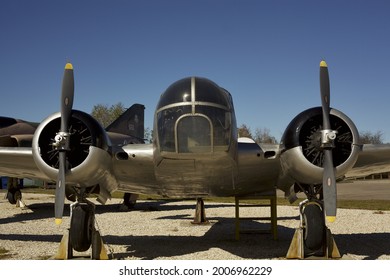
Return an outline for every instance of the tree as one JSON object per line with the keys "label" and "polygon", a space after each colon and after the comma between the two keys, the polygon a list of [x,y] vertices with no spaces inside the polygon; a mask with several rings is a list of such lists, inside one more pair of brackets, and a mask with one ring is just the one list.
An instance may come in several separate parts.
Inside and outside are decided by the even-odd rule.
{"label": "tree", "polygon": [[254,140],[258,143],[275,144],[279,143],[278,142],[275,137],[270,135],[270,129],[266,128],[257,128],[255,132],[255,136]]}
{"label": "tree", "polygon": [[247,137],[253,139],[254,141],[258,143],[273,144],[277,144],[278,142],[274,136],[270,135],[270,129],[266,128],[257,128],[253,137],[250,127],[245,124],[242,124],[238,129],[238,133],[239,137]]}
{"label": "tree", "polygon": [[123,104],[123,103],[119,102],[118,103],[113,105],[109,107],[109,105],[98,104],[93,107],[91,114],[94,118],[100,122],[103,127],[106,127],[119,117],[120,115],[124,113],[126,109]]}
{"label": "tree", "polygon": [[373,133],[368,131],[364,131],[360,133],[360,142],[363,144],[383,144],[383,133],[382,131],[378,131],[375,133]]}
{"label": "tree", "polygon": [[247,137],[253,139],[250,128],[247,125],[243,124],[238,128],[238,133],[239,137]]}
{"label": "tree", "polygon": [[148,127],[147,126],[144,130],[144,138],[146,142],[152,143],[153,135],[153,130],[152,130]]}

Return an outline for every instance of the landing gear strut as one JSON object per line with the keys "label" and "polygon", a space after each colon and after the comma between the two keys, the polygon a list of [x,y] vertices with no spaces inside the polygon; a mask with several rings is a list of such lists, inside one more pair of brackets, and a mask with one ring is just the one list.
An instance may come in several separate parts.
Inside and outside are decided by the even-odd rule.
{"label": "landing gear strut", "polygon": [[205,210],[204,202],[202,198],[197,198],[197,201],[195,215],[192,224],[203,225],[205,224],[209,224],[209,222],[206,217]]}
{"label": "landing gear strut", "polygon": [[286,258],[291,259],[303,259],[312,256],[330,258],[341,258],[339,251],[330,230],[326,226],[325,221],[324,210],[322,201],[312,199],[308,199],[300,203],[299,207],[300,215],[300,227],[296,230],[288,252]]}
{"label": "landing gear strut", "polygon": [[101,237],[98,230],[95,227],[95,205],[86,200],[82,202],[76,202],[71,205],[71,217],[70,228],[66,234],[62,238],[58,252],[54,258],[57,259],[69,259],[73,258],[73,250],[79,252],[84,252],[91,248],[91,259],[109,259]]}
{"label": "landing gear strut", "polygon": [[122,211],[128,211],[134,209],[135,206],[138,198],[139,196],[138,194],[128,193],[124,193],[123,198],[123,203],[119,206],[119,210]]}
{"label": "landing gear strut", "polygon": [[19,184],[19,179],[17,178],[13,178],[9,177],[8,179],[7,188],[7,192],[6,196],[9,203],[15,205],[16,203],[16,207],[21,207],[19,208],[25,209],[27,208],[23,201],[22,200],[22,193]]}

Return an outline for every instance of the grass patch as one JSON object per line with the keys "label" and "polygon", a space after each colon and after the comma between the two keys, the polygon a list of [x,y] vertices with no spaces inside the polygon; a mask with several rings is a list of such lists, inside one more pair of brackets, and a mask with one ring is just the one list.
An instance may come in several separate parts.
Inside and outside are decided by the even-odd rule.
{"label": "grass patch", "polygon": [[55,195],[55,188],[50,188],[34,187],[30,187],[28,188],[24,188],[21,190],[23,194],[24,193],[33,193],[44,194]]}
{"label": "grass patch", "polygon": [[362,209],[366,210],[383,211],[389,211],[390,209],[390,201],[388,200],[339,200],[338,203],[338,208],[349,209]]}

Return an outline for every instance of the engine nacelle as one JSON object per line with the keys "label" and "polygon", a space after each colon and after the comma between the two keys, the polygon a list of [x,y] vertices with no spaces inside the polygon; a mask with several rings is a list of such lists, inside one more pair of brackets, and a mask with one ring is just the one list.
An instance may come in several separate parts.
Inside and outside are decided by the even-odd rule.
{"label": "engine nacelle", "polygon": [[[281,143],[284,147],[281,157],[281,163],[284,173],[297,182],[305,184],[318,184],[322,183],[323,171],[322,167],[324,154],[321,148],[321,133],[323,120],[321,107],[316,107],[307,110],[299,114],[291,121],[284,134]],[[334,142],[333,155],[333,162],[336,169],[336,177],[340,178],[354,166],[361,148],[359,144],[359,134],[357,129],[351,119],[341,112],[332,108],[330,112],[330,119],[332,130],[337,131],[336,138]]]}
{"label": "engine nacelle", "polygon": [[[70,166],[66,176],[66,183],[78,186],[94,186],[106,180],[112,168],[111,163],[111,147],[110,140],[102,126],[92,117],[86,113],[77,110],[73,110],[69,125],[70,129],[70,149],[67,153],[67,162]],[[54,181],[57,180],[59,164],[58,161],[58,150],[53,145],[56,134],[60,129],[60,111],[45,119],[37,128],[34,135],[32,144],[33,152],[33,157],[38,168],[50,179]]]}

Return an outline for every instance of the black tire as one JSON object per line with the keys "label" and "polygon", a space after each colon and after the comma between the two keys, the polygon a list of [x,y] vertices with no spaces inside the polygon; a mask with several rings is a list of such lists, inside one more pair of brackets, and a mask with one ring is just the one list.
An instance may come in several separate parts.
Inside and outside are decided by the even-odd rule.
{"label": "black tire", "polygon": [[305,225],[304,230],[304,244],[306,248],[312,251],[316,251],[320,249],[323,245],[325,241],[325,224],[324,215],[322,210],[318,204],[312,203],[308,203],[305,207],[303,211],[303,217]]}
{"label": "black tire", "polygon": [[18,200],[21,200],[22,196],[21,191],[19,189],[11,188],[7,193],[7,198],[10,204],[16,204]]}
{"label": "black tire", "polygon": [[92,234],[94,223],[94,215],[93,211],[89,205],[77,205],[72,211],[71,223],[70,230],[70,238],[72,247],[75,251],[82,252],[86,251],[90,248],[92,239]]}

